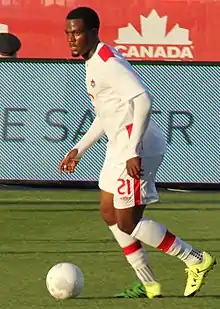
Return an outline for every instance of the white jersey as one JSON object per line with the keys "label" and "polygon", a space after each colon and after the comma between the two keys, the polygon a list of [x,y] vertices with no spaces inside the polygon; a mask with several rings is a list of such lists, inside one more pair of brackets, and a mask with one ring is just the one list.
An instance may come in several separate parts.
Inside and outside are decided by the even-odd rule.
{"label": "white jersey", "polygon": [[[127,60],[115,49],[103,43],[99,43],[95,52],[91,58],[86,61],[86,82],[87,90],[93,104],[96,114],[100,121],[104,131],[108,139],[107,152],[107,156],[111,156],[115,162],[124,162],[127,158],[127,149],[129,141],[129,131],[132,127],[134,111],[134,108],[132,99],[141,94],[148,91]],[[164,154],[165,150],[165,139],[159,126],[151,119],[144,136],[143,141],[145,156],[148,157]]]}

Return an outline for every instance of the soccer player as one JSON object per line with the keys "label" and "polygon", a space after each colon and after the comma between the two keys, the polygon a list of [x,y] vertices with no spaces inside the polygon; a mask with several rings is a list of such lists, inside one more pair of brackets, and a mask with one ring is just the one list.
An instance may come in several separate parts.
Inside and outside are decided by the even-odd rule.
{"label": "soccer player", "polygon": [[17,53],[21,47],[21,43],[17,36],[14,35],[10,33],[0,33],[0,58],[15,58],[17,57]]}
{"label": "soccer player", "polygon": [[85,59],[86,73],[86,86],[96,113],[96,118],[87,132],[79,142],[73,147],[59,164],[59,172],[72,173],[85,151],[105,134],[108,139],[106,158],[100,175],[99,184],[101,191],[101,215],[121,247],[128,261],[135,271],[141,283],[130,290],[119,295],[123,297],[138,297],[143,296],[143,291],[148,298],[161,297],[161,288],[147,262],[146,255],[141,243],[147,244],[181,260],[185,263],[188,276],[184,296],[194,296],[201,287],[205,277],[217,261],[210,254],[196,249],[169,231],[166,227],[159,223],[143,217],[143,210],[147,204],[158,200],[158,195],[155,186],[154,181],[157,170],[162,161],[165,150],[165,143],[161,130],[151,118],[152,100],[146,87],[123,56],[110,46],[100,41],[98,35],[100,23],[97,13],[90,8],[80,7],[71,11],[66,17],[66,33],[70,49],[73,57],[81,56]]}

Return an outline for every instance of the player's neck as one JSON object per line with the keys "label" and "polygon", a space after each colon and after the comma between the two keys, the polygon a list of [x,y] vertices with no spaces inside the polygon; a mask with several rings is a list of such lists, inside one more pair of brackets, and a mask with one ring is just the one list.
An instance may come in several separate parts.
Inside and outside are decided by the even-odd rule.
{"label": "player's neck", "polygon": [[82,56],[85,60],[88,60],[92,57],[96,50],[99,43],[100,43],[99,39],[88,52]]}

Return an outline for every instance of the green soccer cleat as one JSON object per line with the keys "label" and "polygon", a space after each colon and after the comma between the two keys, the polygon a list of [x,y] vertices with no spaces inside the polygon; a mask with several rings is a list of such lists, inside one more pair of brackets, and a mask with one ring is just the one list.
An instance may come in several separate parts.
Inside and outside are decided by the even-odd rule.
{"label": "green soccer cleat", "polygon": [[116,295],[116,298],[148,298],[152,299],[155,297],[161,297],[160,288],[160,284],[157,283],[144,286],[141,282],[135,282],[133,286],[130,288],[121,293]]}
{"label": "green soccer cleat", "polygon": [[144,287],[142,283],[138,281],[136,281],[131,288],[126,289],[124,292],[115,295],[116,298],[146,298],[146,292]]}
{"label": "green soccer cleat", "polygon": [[184,292],[184,296],[188,297],[192,297],[193,296],[199,291],[201,287],[204,283],[204,280],[207,275],[216,263],[216,258],[211,256],[208,252],[203,252],[203,260],[201,263],[190,266],[186,268],[186,272],[188,275],[186,287]]}

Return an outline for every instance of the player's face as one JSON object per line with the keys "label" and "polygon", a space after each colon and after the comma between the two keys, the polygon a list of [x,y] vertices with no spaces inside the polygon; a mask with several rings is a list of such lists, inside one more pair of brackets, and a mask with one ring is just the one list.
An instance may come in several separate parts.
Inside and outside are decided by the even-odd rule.
{"label": "player's face", "polygon": [[89,51],[93,46],[94,42],[94,38],[96,34],[94,30],[96,29],[90,30],[86,29],[84,22],[82,19],[73,19],[71,20],[67,20],[66,23],[66,28],[65,30],[69,44],[70,49],[73,57],[77,57],[82,56],[88,53]]}

